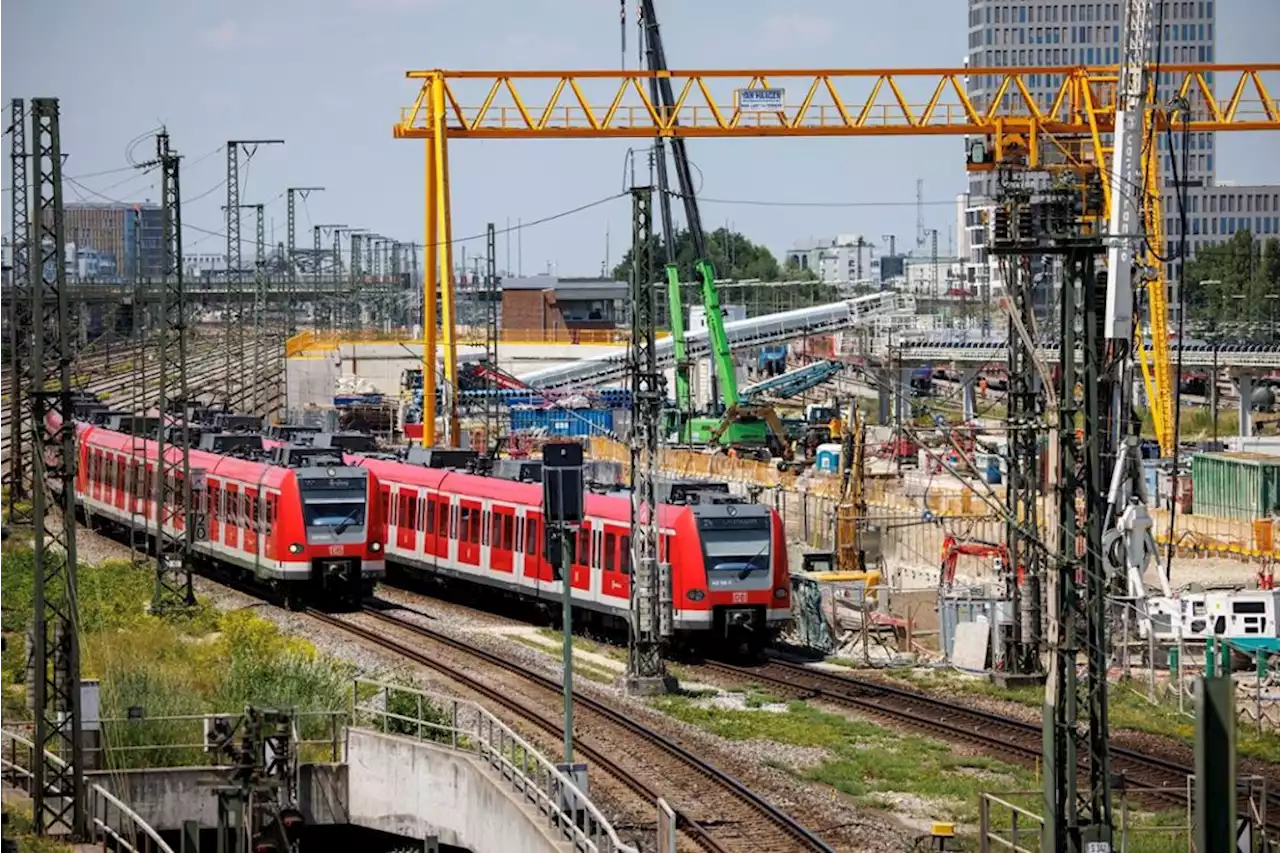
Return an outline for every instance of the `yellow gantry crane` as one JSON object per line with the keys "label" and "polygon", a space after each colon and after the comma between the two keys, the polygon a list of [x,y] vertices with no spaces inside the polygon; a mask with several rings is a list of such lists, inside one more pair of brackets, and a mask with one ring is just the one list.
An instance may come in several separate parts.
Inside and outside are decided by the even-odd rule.
{"label": "yellow gantry crane", "polygon": [[[395,138],[426,140],[426,273],[424,291],[424,445],[436,444],[435,363],[442,344],[446,441],[455,447],[459,438],[457,407],[457,364],[448,167],[450,139],[635,139],[676,136],[710,138],[912,136],[966,136],[983,138],[984,162],[970,168],[1062,169],[1097,176],[1103,195],[1094,233],[1104,234],[1111,196],[1109,135],[1114,131],[1118,70],[1113,67],[1026,67],[932,69],[616,71],[410,71],[406,76],[419,84],[418,95],[394,127]],[[1256,64],[1161,64],[1160,70],[1189,105],[1189,116],[1153,108],[1144,121],[1194,132],[1280,129],[1280,107],[1265,85],[1264,76],[1280,72],[1280,63]],[[1151,352],[1145,351],[1141,321],[1137,343],[1146,389],[1162,448],[1172,450],[1173,388],[1164,275],[1158,256],[1164,254],[1159,184],[1159,149],[1153,143],[1142,151],[1147,190],[1142,209],[1148,235],[1146,324],[1151,332]],[[662,107],[645,94],[649,79],[667,76],[679,94],[673,108]],[[980,109],[967,94],[966,79],[975,74],[998,80],[988,104]],[[1050,75],[1057,87],[1047,105],[1036,101],[1028,84],[1031,75]],[[1215,97],[1214,86],[1232,93],[1225,100]],[[434,323],[440,293],[440,340]]]}

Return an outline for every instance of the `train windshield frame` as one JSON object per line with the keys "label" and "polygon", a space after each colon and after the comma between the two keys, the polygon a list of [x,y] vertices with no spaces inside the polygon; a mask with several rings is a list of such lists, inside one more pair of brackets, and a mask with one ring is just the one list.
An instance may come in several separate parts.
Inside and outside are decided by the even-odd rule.
{"label": "train windshield frame", "polygon": [[744,517],[699,518],[699,531],[705,567],[708,573],[720,574],[734,572],[768,570],[770,563],[772,539],[768,516],[748,516]]}
{"label": "train windshield frame", "polygon": [[357,499],[312,499],[303,501],[304,520],[308,528],[335,528],[345,525],[348,529],[364,528],[366,513],[366,502],[363,498]]}

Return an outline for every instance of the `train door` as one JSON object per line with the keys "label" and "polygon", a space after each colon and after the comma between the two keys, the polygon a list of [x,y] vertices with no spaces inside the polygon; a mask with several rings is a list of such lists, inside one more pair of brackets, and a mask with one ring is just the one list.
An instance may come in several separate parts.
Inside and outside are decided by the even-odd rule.
{"label": "train door", "polygon": [[462,564],[480,566],[480,544],[483,519],[482,503],[476,501],[460,498],[458,502],[459,510],[459,525],[457,561]]}
{"label": "train door", "polygon": [[265,505],[264,528],[264,543],[262,551],[264,561],[275,563],[280,552],[278,548],[276,527],[278,514],[278,508],[279,494],[271,493],[266,496]]}
{"label": "train door", "polygon": [[603,538],[603,553],[600,589],[602,596],[613,598],[626,598],[629,593],[629,578],[627,573],[630,563],[630,537],[616,528],[605,527]]}
{"label": "train door", "polygon": [[489,545],[490,566],[495,572],[512,573],[514,569],[514,529],[515,525],[514,510],[510,508],[494,506],[491,513]]}
{"label": "train door", "polygon": [[590,521],[584,520],[579,529],[571,567],[572,577],[571,583],[574,589],[589,593],[591,585],[592,543],[592,525]]}
{"label": "train door", "polygon": [[432,553],[437,560],[448,560],[450,556],[450,544],[453,537],[457,535],[456,528],[456,520],[452,518],[450,498],[446,495],[437,495],[434,502],[436,507],[435,516],[436,528],[435,547]]}
{"label": "train door", "polygon": [[115,487],[114,504],[118,509],[127,510],[128,493],[127,492],[127,481],[128,461],[127,457],[121,456],[116,459],[115,470]]}
{"label": "train door", "polygon": [[240,534],[239,527],[242,515],[240,507],[241,494],[237,485],[226,481],[225,486],[225,502],[226,510],[224,515],[223,532],[223,545],[232,549],[239,549]]}
{"label": "train door", "polygon": [[543,535],[541,517],[533,511],[527,511],[524,523],[523,573],[525,578],[532,580],[536,589],[540,582],[550,580],[549,572],[543,557]]}
{"label": "train door", "polygon": [[391,505],[390,486],[386,484],[379,484],[379,503],[382,519],[383,528],[381,532],[382,536],[382,542],[390,544],[393,542],[392,538],[391,515]]}
{"label": "train door", "polygon": [[246,489],[243,495],[244,509],[244,525],[242,537],[242,549],[251,559],[254,565],[255,573],[258,568],[257,564],[258,536],[257,529],[258,501],[259,492],[255,489]]}
{"label": "train door", "polygon": [[415,490],[407,486],[401,486],[397,496],[396,529],[396,547],[407,552],[412,552],[414,547],[414,532],[412,526],[416,517],[417,495]]}
{"label": "train door", "polygon": [[100,501],[102,500],[102,473],[104,461],[102,450],[94,449],[91,455],[90,467],[88,473],[92,491],[91,494],[94,499]]}

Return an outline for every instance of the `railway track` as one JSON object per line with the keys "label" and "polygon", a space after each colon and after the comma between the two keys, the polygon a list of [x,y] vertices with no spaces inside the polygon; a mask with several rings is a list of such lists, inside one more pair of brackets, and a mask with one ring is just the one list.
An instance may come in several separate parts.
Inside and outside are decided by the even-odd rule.
{"label": "railway track", "polygon": [[[981,749],[984,755],[1003,756],[1022,764],[1035,764],[1042,760],[1043,735],[1041,726],[883,682],[824,672],[791,662],[773,661],[759,666],[745,667],[715,662],[702,664],[699,668],[739,682],[750,681],[797,698],[817,699],[937,736],[949,742],[968,743]],[[1124,774],[1127,787],[1149,789],[1143,796],[1169,805],[1186,806],[1186,779],[1195,769],[1167,759],[1112,744],[1110,751],[1112,774]],[[1275,790],[1268,779],[1266,822],[1268,830],[1280,832],[1280,790]]]}
{"label": "railway track", "polygon": [[[575,744],[581,754],[644,799],[655,802],[659,796],[675,799],[680,830],[684,837],[710,853],[792,851],[831,851],[826,843],[755,792],[670,739],[610,705],[575,692],[575,729],[584,736]],[[420,649],[403,644],[382,631],[311,609],[309,614],[320,621],[436,671],[529,720],[551,736],[560,737],[562,720],[559,714],[533,709],[513,696]],[[360,615],[450,649],[477,662],[481,668],[497,669],[516,676],[546,697],[545,704],[559,708],[562,682],[527,670],[518,664],[435,631],[396,618],[368,606]],[[629,763],[647,771],[647,780],[612,756],[624,755]],[[677,786],[678,793],[657,790],[655,782]],[[606,751],[595,744],[606,738],[611,747]]]}
{"label": "railway track", "polygon": [[[188,389],[191,396],[221,395],[226,385],[225,362],[219,342],[210,342],[188,356]],[[263,404],[259,410],[264,414],[274,409],[276,403],[282,396],[279,360],[271,360],[263,374],[255,378],[240,374],[232,374],[231,401],[233,405],[250,408],[256,391]],[[107,403],[132,407],[136,400],[134,389],[137,379],[131,357],[124,369],[115,369],[107,376],[80,383],[78,389],[108,396]],[[142,379],[144,388],[151,386],[145,395],[148,407],[158,400],[159,366],[156,362],[154,352],[148,351],[147,364]],[[78,364],[75,369],[77,376],[94,376],[112,363],[104,356],[91,362]],[[10,439],[9,425],[6,421],[0,437],[0,453],[3,457],[3,470],[8,470]],[[3,389],[7,396],[9,385],[7,380]],[[24,417],[24,428],[30,422]]]}

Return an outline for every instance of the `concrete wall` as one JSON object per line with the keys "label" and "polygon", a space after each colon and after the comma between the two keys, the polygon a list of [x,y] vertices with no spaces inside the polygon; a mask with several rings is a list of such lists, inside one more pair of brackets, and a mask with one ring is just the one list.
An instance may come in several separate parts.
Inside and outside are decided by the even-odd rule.
{"label": "concrete wall", "polygon": [[539,813],[513,794],[506,783],[467,755],[441,746],[354,728],[348,732],[348,761],[350,769],[350,820],[355,824],[418,839],[435,833],[442,843],[462,846],[478,853],[549,853],[568,850],[568,845],[551,835]]}
{"label": "concrete wall", "polygon": [[[96,771],[87,775],[90,781],[101,785],[126,803],[154,828],[161,831],[179,829],[185,820],[194,820],[206,827],[217,826],[217,800],[212,787],[228,782],[231,770],[220,767],[195,767],[113,771]],[[347,766],[332,764],[303,764],[300,774],[300,806],[309,824],[347,823]]]}

